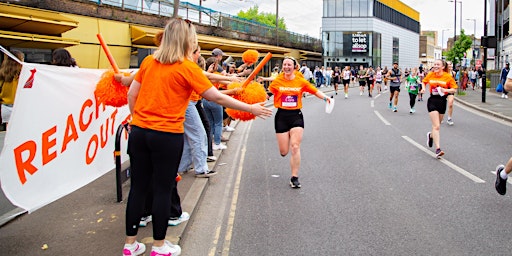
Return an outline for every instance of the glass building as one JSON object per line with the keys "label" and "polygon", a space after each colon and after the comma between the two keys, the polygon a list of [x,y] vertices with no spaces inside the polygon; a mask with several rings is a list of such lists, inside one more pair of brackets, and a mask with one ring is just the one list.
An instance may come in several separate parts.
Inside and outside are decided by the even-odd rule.
{"label": "glass building", "polygon": [[419,12],[397,0],[323,0],[322,34],[323,46],[323,61],[325,66],[357,66],[362,65],[366,67],[371,66],[391,67],[396,60],[401,68],[419,66],[419,43],[420,31]]}

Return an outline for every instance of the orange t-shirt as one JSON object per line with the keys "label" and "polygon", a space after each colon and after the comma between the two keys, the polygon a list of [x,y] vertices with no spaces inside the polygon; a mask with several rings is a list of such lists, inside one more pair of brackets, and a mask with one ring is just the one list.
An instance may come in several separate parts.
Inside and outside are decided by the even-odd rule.
{"label": "orange t-shirt", "polygon": [[285,79],[284,74],[279,74],[276,78],[270,85],[267,89],[274,94],[274,107],[289,110],[302,109],[302,96],[303,92],[314,94],[319,90],[309,82],[303,78],[296,74],[294,80],[289,80]]}
{"label": "orange t-shirt", "polygon": [[451,74],[444,72],[441,76],[437,76],[434,72],[429,72],[428,74],[422,81],[425,85],[427,84],[431,85],[430,86],[429,90],[431,95],[434,91],[434,93],[437,94],[437,87],[441,87],[445,89],[448,89],[457,88],[457,85],[454,79],[451,75]]}
{"label": "orange t-shirt", "polygon": [[134,79],[141,84],[139,92],[134,107],[132,118],[132,124],[139,127],[149,129],[166,132],[177,133],[184,133],[183,123],[185,119],[185,114],[192,91],[201,94],[213,86],[206,76],[202,73],[202,69],[195,63],[186,59],[182,63],[177,62],[172,64],[163,64],[154,59],[152,54],[144,59]]}

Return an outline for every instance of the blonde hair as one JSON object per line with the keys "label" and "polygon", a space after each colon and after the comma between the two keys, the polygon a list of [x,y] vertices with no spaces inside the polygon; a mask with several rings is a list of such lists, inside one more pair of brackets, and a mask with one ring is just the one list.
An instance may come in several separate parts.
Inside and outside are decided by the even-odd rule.
{"label": "blonde hair", "polygon": [[186,58],[192,60],[192,54],[197,45],[197,36],[195,28],[190,22],[190,21],[177,18],[178,19],[172,19],[165,27],[160,46],[154,53],[154,58],[162,64],[171,64],[177,62],[182,62]]}

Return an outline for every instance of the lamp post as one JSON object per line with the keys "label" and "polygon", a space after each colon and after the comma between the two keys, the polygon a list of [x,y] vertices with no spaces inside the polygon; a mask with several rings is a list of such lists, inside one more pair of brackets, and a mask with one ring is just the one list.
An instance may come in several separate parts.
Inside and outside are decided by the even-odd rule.
{"label": "lamp post", "polygon": [[279,36],[279,18],[278,14],[279,4],[279,0],[276,0],[276,46],[279,46],[278,40]]}
{"label": "lamp post", "polygon": [[465,20],[472,21],[473,21],[474,25],[473,43],[472,51],[473,59],[476,65],[476,54],[475,50],[476,46],[475,44],[476,36],[476,19],[467,19]]}
{"label": "lamp post", "polygon": [[460,0],[450,0],[447,2],[454,2],[454,11],[455,15],[454,16],[454,44],[457,39],[456,38],[456,30],[457,10],[457,3],[460,3],[460,30],[462,30],[462,1]]}

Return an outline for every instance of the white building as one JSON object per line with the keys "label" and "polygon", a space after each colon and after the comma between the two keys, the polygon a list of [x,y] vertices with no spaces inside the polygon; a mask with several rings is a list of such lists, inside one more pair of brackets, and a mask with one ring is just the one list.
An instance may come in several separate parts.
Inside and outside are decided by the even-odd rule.
{"label": "white building", "polygon": [[393,62],[398,61],[400,67],[414,67],[419,65],[419,39],[420,33],[419,12],[397,0],[323,0],[322,32],[324,53],[324,66],[338,66],[342,67],[347,65],[354,66],[386,66],[391,67]]}

